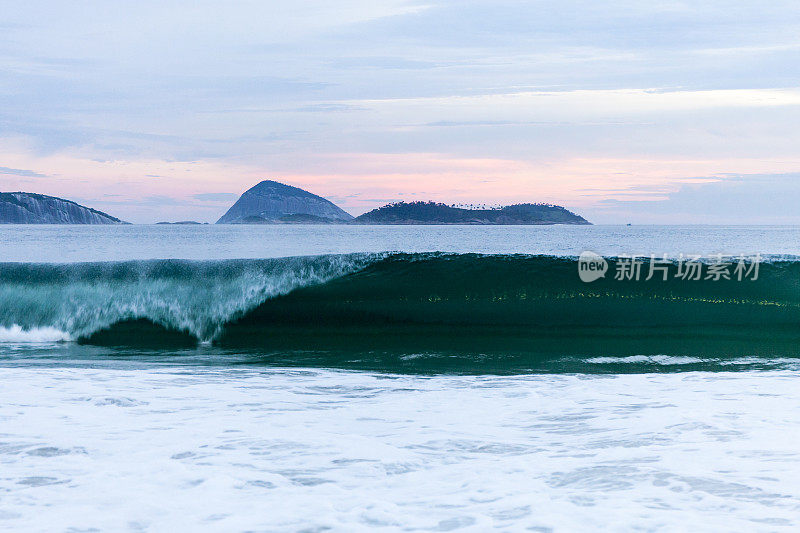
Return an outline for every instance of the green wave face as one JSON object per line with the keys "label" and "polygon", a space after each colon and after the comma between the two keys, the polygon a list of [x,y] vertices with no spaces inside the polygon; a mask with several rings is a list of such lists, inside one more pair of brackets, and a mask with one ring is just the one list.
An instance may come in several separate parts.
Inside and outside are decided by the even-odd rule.
{"label": "green wave face", "polygon": [[609,259],[608,275],[588,284],[579,279],[577,259],[546,256],[496,256],[432,254],[392,254],[211,262],[171,261],[67,265],[0,265],[0,326],[20,325],[24,328],[59,328],[85,344],[172,347],[211,342],[219,354],[245,354],[248,361],[287,365],[311,365],[416,372],[620,371],[652,368],[653,361],[661,361],[659,369],[696,369],[711,361],[800,357],[800,262],[792,261],[761,262],[757,278],[687,280],[676,277],[678,266],[675,262],[649,280],[645,263],[640,280],[614,280],[621,259]]}
{"label": "green wave face", "polygon": [[[640,280],[617,280],[611,275],[588,284],[579,280],[576,259],[539,256],[395,255],[350,275],[317,286],[306,287],[267,302],[224,328],[217,344],[226,347],[259,347],[274,354],[302,351],[352,363],[386,360],[388,365],[402,365],[407,367],[463,365],[462,358],[499,372],[511,369],[541,369],[570,358],[653,356],[710,357],[797,356],[800,337],[800,264],[792,262],[761,263],[758,280],[676,280],[677,264],[668,265],[666,282],[659,275],[645,282],[646,270]],[[616,271],[618,260],[609,260],[610,273]]]}

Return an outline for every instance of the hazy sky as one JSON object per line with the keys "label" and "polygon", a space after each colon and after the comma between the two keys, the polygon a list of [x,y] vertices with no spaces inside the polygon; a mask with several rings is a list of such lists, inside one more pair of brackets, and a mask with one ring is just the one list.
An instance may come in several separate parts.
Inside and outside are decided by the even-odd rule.
{"label": "hazy sky", "polygon": [[262,179],[277,179],[327,197],[355,215],[397,199],[503,203],[542,201],[560,203],[596,222],[800,223],[800,5],[797,0],[743,1],[436,1],[366,0],[269,2],[139,1],[65,2],[0,0],[0,191],[22,190],[66,197],[134,222],[191,219],[214,222],[244,190]]}

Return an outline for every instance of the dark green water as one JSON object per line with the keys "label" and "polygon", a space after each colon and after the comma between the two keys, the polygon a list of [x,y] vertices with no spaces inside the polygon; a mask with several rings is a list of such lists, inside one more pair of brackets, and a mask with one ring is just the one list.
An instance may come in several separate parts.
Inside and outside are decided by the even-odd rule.
{"label": "dark green water", "polygon": [[[521,372],[652,372],[656,356],[663,362],[654,367],[665,371],[739,367],[729,362],[747,357],[753,362],[800,357],[800,262],[784,260],[760,263],[757,277],[688,280],[678,277],[678,263],[669,264],[664,281],[661,273],[646,281],[647,265],[638,281],[613,279],[620,259],[609,259],[609,275],[588,284],[579,279],[576,258],[518,255],[434,254],[396,254],[387,256],[358,256],[356,265],[323,279],[315,278],[281,294],[254,299],[208,318],[209,294],[220,286],[246,292],[255,272],[274,277],[307,270],[354,260],[350,256],[238,262],[132,262],[116,264],[51,267],[24,265],[4,270],[7,279],[38,275],[37,300],[51,306],[54,297],[63,297],[65,285],[110,282],[129,299],[137,290],[166,284],[160,299],[191,294],[195,299],[161,301],[156,315],[145,305],[139,314],[129,311],[78,338],[81,344],[143,350],[152,353],[192,350],[204,339],[209,354],[237,354],[236,362],[366,369],[396,372],[516,373]],[[165,306],[180,306],[184,316],[202,316],[214,337],[205,339],[164,312]],[[663,356],[683,358],[679,365],[664,364]],[[100,307],[114,302],[94,302]]]}

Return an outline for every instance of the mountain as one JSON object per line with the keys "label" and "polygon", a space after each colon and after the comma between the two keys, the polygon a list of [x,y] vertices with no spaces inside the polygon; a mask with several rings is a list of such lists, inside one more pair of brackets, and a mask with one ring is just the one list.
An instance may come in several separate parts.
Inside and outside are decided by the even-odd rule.
{"label": "mountain", "polygon": [[119,219],[97,210],[86,207],[65,199],[35,193],[17,192],[0,193],[0,223],[5,224],[127,224]]}
{"label": "mountain", "polygon": [[476,224],[521,225],[567,224],[586,225],[591,224],[580,216],[560,206],[545,204],[533,204],[529,203],[517,204],[494,209],[468,209],[452,207],[441,203],[421,202],[401,202],[387,205],[359,216],[352,222],[359,224]]}
{"label": "mountain", "polygon": [[218,224],[301,223],[339,223],[351,221],[353,217],[328,200],[302,189],[266,179],[245,192],[217,222]]}

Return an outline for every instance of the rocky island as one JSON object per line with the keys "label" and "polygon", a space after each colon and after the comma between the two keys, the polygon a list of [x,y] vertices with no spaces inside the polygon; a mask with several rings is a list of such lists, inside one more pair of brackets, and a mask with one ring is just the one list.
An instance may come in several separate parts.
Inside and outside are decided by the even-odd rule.
{"label": "rocky island", "polygon": [[352,216],[328,200],[305,190],[270,180],[265,180],[246,191],[217,222],[217,224],[273,224],[277,223],[294,224],[343,223],[352,220]]}
{"label": "rocky island", "polygon": [[[328,200],[305,190],[267,179],[245,191],[216,224],[351,224],[374,225],[434,225],[457,224],[490,225],[539,225],[560,224],[587,225],[591,222],[561,206],[538,203],[525,203],[493,208],[467,208],[430,201],[398,202],[374,209],[355,218]],[[0,224],[128,224],[106,213],[84,206],[72,201],[36,193],[10,192],[0,194]],[[174,222],[157,222],[163,225],[197,225],[202,223],[192,220]]]}
{"label": "rocky island", "polygon": [[582,225],[591,224],[587,220],[561,206],[537,203],[524,203],[489,209],[470,209],[433,202],[402,202],[385,205],[355,218],[328,200],[305,190],[266,179],[243,193],[237,201],[216,223],[221,224],[371,224],[379,225],[420,224],[531,225],[565,224]]}
{"label": "rocky island", "polygon": [[127,224],[126,222],[100,211],[80,205],[72,201],[36,193],[16,192],[0,193],[0,224]]}
{"label": "rocky island", "polygon": [[387,205],[368,212],[354,219],[353,224],[444,224],[507,225],[538,225],[561,224],[586,225],[592,224],[582,217],[560,206],[547,204],[524,203],[489,209],[465,209],[431,201],[427,202],[400,202]]}

